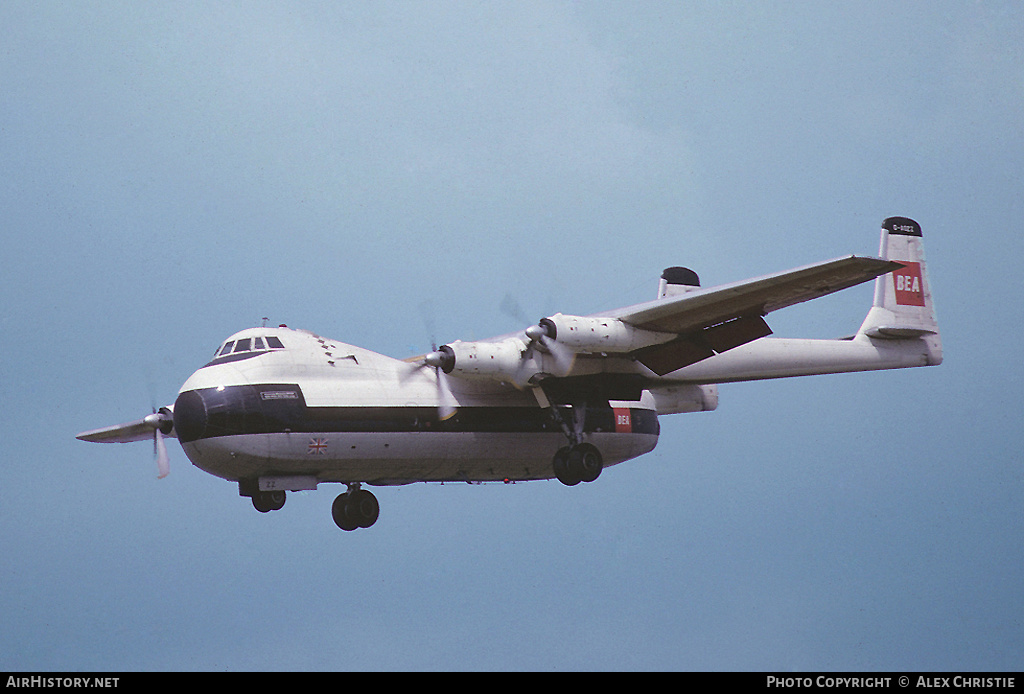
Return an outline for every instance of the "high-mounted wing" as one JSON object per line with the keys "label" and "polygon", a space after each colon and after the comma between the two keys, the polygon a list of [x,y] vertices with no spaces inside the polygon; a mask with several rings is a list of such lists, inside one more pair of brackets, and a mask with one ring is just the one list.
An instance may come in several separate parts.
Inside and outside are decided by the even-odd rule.
{"label": "high-mounted wing", "polygon": [[652,331],[682,333],[712,326],[743,316],[763,316],[770,312],[863,283],[903,266],[899,263],[875,258],[851,255],[753,279],[693,291],[682,295],[652,301],[602,314],[638,328]]}
{"label": "high-mounted wing", "polygon": [[159,478],[165,477],[169,471],[168,456],[163,436],[173,435],[173,413],[169,407],[163,407],[146,417],[126,423],[83,432],[76,436],[79,440],[106,443],[125,443],[152,439],[154,443],[154,453],[157,461]]}
{"label": "high-mounted wing", "polygon": [[451,343],[420,359],[444,372],[463,377],[491,378],[520,386],[536,385],[545,380],[576,377],[573,366],[575,355],[631,357],[661,376],[772,333],[762,317],[772,311],[854,286],[903,266],[899,263],[875,258],[848,256],[762,277],[691,292],[586,317],[557,314],[544,318],[520,333],[489,340]]}
{"label": "high-mounted wing", "polygon": [[157,427],[149,421],[153,417],[151,416],[122,424],[105,427],[80,433],[75,438],[85,441],[108,443],[125,443],[152,439],[154,431]]}
{"label": "high-mounted wing", "polygon": [[772,311],[832,293],[864,282],[903,266],[896,262],[853,255],[752,279],[691,292],[674,297],[657,300],[611,312],[609,316],[635,328],[679,335],[675,340],[644,347],[633,352],[632,356],[660,376],[773,333],[762,317]]}

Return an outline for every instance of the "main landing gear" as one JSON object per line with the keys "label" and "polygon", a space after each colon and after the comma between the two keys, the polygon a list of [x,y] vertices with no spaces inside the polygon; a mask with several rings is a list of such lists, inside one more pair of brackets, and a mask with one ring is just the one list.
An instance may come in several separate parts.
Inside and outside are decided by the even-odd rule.
{"label": "main landing gear", "polygon": [[339,495],[335,500],[332,506],[332,517],[337,526],[343,530],[350,531],[360,528],[368,528],[375,523],[379,515],[379,504],[375,496],[370,492],[360,488],[360,484],[350,484],[348,491]]}
{"label": "main landing gear", "polygon": [[603,468],[603,460],[599,451],[595,446],[585,443],[579,443],[571,446],[561,448],[556,453],[553,460],[554,471],[557,479],[567,486],[573,486],[581,482],[590,482],[596,480]]}
{"label": "main landing gear", "polygon": [[568,407],[554,406],[550,408],[552,416],[562,429],[570,445],[558,449],[553,458],[553,467],[556,478],[565,485],[572,486],[597,479],[603,468],[603,458],[600,452],[594,445],[583,442],[583,436],[586,413],[586,402],[585,400]]}

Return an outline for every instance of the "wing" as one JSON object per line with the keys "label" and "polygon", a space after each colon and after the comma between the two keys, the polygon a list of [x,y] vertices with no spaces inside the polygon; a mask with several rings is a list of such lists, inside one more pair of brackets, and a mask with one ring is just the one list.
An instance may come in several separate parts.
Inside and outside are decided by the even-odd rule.
{"label": "wing", "polygon": [[76,438],[84,441],[109,443],[114,442],[125,443],[152,439],[154,429],[143,418],[135,421],[88,431],[78,434]]}
{"label": "wing", "polygon": [[863,283],[903,266],[899,263],[874,258],[851,255],[749,280],[698,290],[674,297],[652,301],[603,314],[638,328],[662,332],[685,333],[719,324],[744,316],[763,316],[770,312]]}
{"label": "wing", "polygon": [[[767,313],[859,284],[900,267],[900,263],[867,257],[849,256],[743,281],[699,290],[586,317],[557,314],[543,319],[519,333],[481,341],[449,343],[426,355],[412,359],[458,377],[490,378],[520,386],[544,384],[546,390],[565,385],[571,389],[577,387],[598,388],[615,381],[614,392],[636,392],[639,383],[650,377],[635,369],[634,360],[661,376],[772,333],[763,317]],[[608,357],[618,358],[612,363],[596,364]]]}
{"label": "wing", "polygon": [[826,295],[867,281],[903,266],[899,263],[873,258],[852,255],[752,279],[691,292],[679,296],[657,300],[613,311],[609,316],[638,329],[677,334],[677,339],[636,350],[630,355],[659,375],[666,374],[772,333],[763,316],[773,311]]}
{"label": "wing", "polygon": [[75,437],[83,441],[107,443],[126,443],[154,439],[154,432],[159,429],[163,435],[173,435],[173,418],[172,407],[162,407],[157,411],[140,419],[117,425],[105,427],[80,433]]}

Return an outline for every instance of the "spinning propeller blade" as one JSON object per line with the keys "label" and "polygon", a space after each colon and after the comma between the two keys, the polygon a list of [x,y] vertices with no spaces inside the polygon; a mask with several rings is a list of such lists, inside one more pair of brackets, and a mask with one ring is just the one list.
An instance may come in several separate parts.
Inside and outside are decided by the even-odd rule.
{"label": "spinning propeller blade", "polygon": [[556,370],[554,376],[566,376],[572,369],[576,354],[571,348],[557,341],[556,336],[556,327],[553,321],[547,318],[543,318],[538,323],[527,328],[525,332],[530,348],[538,344],[551,356]]}
{"label": "spinning propeller blade", "polygon": [[458,404],[451,390],[446,374],[451,371],[454,361],[454,355],[450,347],[443,345],[439,348],[432,344],[432,351],[412,362],[412,367],[407,375],[411,375],[426,367],[434,369],[437,388],[438,412],[438,419],[443,421],[452,417],[456,412]]}
{"label": "spinning propeller blade", "polygon": [[[566,376],[572,369],[576,354],[572,349],[557,341],[555,326],[551,319],[544,318],[524,331],[528,340],[528,347],[524,355],[524,361],[529,358],[530,349],[539,344],[544,350],[551,355],[556,371],[555,376]],[[502,312],[520,322],[526,322],[525,314],[513,296],[507,294],[503,299],[500,306]]]}
{"label": "spinning propeller blade", "polygon": [[456,414],[457,405],[448,383],[447,376],[440,368],[436,368],[436,372],[438,387],[438,396],[439,400],[438,411],[438,416],[441,421],[449,419]]}
{"label": "spinning propeller blade", "polygon": [[158,471],[158,479],[162,479],[169,474],[169,457],[164,439],[165,432],[169,434],[173,427],[173,417],[171,411],[167,408],[162,408],[142,420],[148,425],[152,427],[154,444],[154,455],[156,459]]}
{"label": "spinning propeller blade", "polygon": [[158,472],[158,480],[166,477],[169,473],[169,458],[163,434],[159,428],[154,430],[154,442],[155,454],[157,462]]}
{"label": "spinning propeller blade", "polygon": [[574,351],[567,346],[546,335],[541,338],[541,343],[548,351],[551,355],[558,371],[556,375],[561,376],[567,375],[572,369],[576,355]]}

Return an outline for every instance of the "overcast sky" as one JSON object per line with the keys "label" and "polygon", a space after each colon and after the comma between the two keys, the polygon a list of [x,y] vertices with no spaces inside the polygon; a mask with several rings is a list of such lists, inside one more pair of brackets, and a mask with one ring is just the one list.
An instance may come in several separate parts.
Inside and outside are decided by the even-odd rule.
{"label": "overcast sky", "polygon": [[[0,670],[374,670],[378,669],[1019,670],[1024,649],[1024,472],[1021,467],[1022,171],[1024,156],[1024,15],[1018,3],[466,2],[7,2],[0,3],[0,246],[3,499],[0,503]],[[179,387],[227,335],[268,318],[400,358],[423,351],[432,341],[481,338],[523,328],[500,307],[508,295],[528,314],[592,313],[653,298],[664,266],[689,265],[708,287],[843,255],[877,253],[880,221],[895,214],[922,224],[947,359],[941,367],[722,386],[717,412],[665,417],[656,451],[605,471],[594,484],[424,485],[377,489],[381,518],[370,531],[340,532],[329,516],[337,485],[291,495],[283,511],[261,516],[232,484],[195,469],[172,440],[170,477],[158,481],[150,444],[96,445],[74,440],[77,432],[137,418],[175,399]],[[778,336],[834,337],[854,332],[872,299],[869,284],[771,315]]]}

